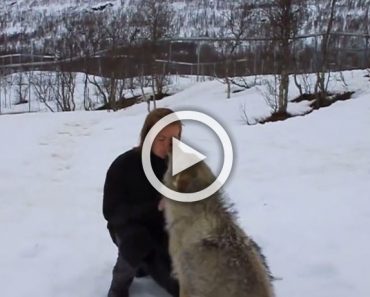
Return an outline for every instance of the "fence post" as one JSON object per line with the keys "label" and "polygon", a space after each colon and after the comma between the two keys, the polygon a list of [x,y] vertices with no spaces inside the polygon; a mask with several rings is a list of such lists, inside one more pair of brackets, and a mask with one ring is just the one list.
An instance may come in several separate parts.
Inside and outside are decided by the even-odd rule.
{"label": "fence post", "polygon": [[369,36],[366,36],[365,39],[365,62],[364,67],[366,68],[370,67],[370,63],[369,50]]}
{"label": "fence post", "polygon": [[6,103],[7,97],[7,81],[5,81],[4,88],[4,105],[6,109],[7,107],[7,101]]}
{"label": "fence post", "polygon": [[201,46],[201,42],[198,43],[197,52],[197,82],[199,82],[200,68],[200,58]]}
{"label": "fence post", "polygon": [[29,108],[29,112],[31,112],[31,84],[32,74],[30,71],[28,74],[28,80],[29,78],[28,84],[29,82],[28,94]]}
{"label": "fence post", "polygon": [[169,41],[169,47],[168,62],[168,70],[169,74],[171,74],[171,70],[172,54],[172,43],[173,42]]}

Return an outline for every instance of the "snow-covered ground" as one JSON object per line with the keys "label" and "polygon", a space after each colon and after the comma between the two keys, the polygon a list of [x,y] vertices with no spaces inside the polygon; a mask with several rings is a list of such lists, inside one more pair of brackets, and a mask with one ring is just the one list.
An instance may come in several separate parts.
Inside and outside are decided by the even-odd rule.
{"label": "snow-covered ground", "polygon": [[[340,102],[304,117],[296,117],[283,122],[249,126],[242,121],[243,107],[250,118],[266,115],[268,111],[260,91],[256,88],[233,94],[231,100],[225,100],[225,87],[216,80],[196,84],[175,95],[162,100],[157,104],[179,110],[195,110],[207,112],[222,123],[232,138],[236,154],[234,168],[225,190],[238,211],[240,224],[262,247],[274,276],[282,279],[274,282],[277,297],[296,297],[366,297],[370,296],[370,136],[370,82],[363,71],[345,72],[347,88],[355,91],[354,100]],[[0,116],[0,229],[1,237],[0,260],[0,295],[8,297],[43,296],[66,297],[105,296],[111,280],[111,272],[116,256],[116,249],[107,232],[101,210],[102,202],[102,189],[107,168],[117,155],[137,144],[139,131],[146,114],[146,104],[140,104],[119,112],[30,113]],[[207,133],[192,123],[184,123],[184,141],[194,145],[208,155],[211,165],[217,164],[219,150]],[[132,290],[132,297],[167,296],[148,278],[135,280]],[[304,110],[308,106],[303,103],[290,106],[291,110]],[[332,89],[340,88],[333,84]]]}

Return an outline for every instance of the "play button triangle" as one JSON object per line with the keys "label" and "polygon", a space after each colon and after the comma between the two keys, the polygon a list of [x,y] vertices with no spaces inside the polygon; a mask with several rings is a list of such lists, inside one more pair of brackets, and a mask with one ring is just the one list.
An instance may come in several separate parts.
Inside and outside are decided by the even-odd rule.
{"label": "play button triangle", "polygon": [[207,157],[205,156],[189,146],[175,138],[173,138],[172,149],[172,174],[175,175],[180,172],[205,159]]}

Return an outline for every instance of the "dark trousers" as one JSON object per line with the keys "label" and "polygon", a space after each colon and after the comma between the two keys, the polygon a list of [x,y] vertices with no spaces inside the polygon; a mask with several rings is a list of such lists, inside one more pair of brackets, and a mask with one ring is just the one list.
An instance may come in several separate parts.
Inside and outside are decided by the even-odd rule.
{"label": "dark trousers", "polygon": [[168,241],[165,233],[161,234],[156,234],[147,229],[145,226],[138,225],[134,225],[123,228],[117,228],[110,231],[113,242],[118,246],[118,256],[117,261],[113,269],[113,279],[109,290],[108,297],[128,297],[129,288],[138,269],[144,270],[147,273],[162,287],[174,297],[179,297],[179,288],[178,283],[171,275],[171,262],[168,250]]}

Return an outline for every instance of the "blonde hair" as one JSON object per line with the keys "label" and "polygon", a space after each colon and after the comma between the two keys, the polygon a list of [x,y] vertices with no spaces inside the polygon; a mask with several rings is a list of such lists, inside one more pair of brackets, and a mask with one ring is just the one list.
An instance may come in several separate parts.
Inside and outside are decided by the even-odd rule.
{"label": "blonde hair", "polygon": [[[138,147],[140,150],[142,147],[145,139],[151,128],[160,120],[166,116],[172,113],[174,113],[174,111],[168,108],[157,108],[152,111],[147,115],[140,133],[140,143]],[[177,124],[180,128],[180,135],[178,136],[181,136],[182,124],[180,120],[179,120],[169,124],[172,125]]]}

